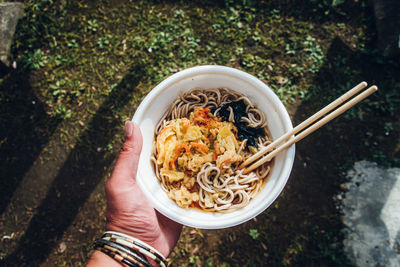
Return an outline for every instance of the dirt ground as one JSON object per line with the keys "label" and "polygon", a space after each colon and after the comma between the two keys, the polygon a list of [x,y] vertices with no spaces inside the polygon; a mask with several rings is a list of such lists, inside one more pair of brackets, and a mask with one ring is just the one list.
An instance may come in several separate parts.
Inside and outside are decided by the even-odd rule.
{"label": "dirt ground", "polygon": [[[343,172],[350,163],[344,160],[369,150],[359,137],[368,126],[358,122],[338,119],[297,145],[295,164],[289,181],[282,194],[270,208],[253,220],[236,227],[217,231],[194,229],[185,227],[177,247],[170,257],[175,265],[190,264],[203,266],[208,262],[210,266],[235,265],[270,265],[274,266],[298,264],[313,264],[321,266],[340,265],[350,265],[342,251],[342,239],[340,215],[335,206],[335,197],[345,179]],[[105,158],[101,150],[89,150],[79,144],[84,140],[94,142],[96,147],[101,147],[102,140],[93,140],[97,137],[96,118],[93,118],[93,131],[87,131],[80,135],[77,142],[71,148],[59,147],[53,136],[57,134],[58,127],[54,126],[54,134],[46,140],[32,140],[41,147],[47,142],[46,150],[38,148],[36,154],[23,153],[36,159],[31,162],[19,162],[8,172],[20,172],[24,174],[1,217],[2,241],[2,251],[15,251],[6,257],[7,266],[12,266],[16,263],[47,266],[58,265],[76,266],[84,263],[90,253],[92,240],[102,232],[104,224],[104,178],[110,171],[114,157]],[[311,100],[307,105],[302,104],[289,106],[294,124],[300,122],[315,111],[315,106]],[[256,229],[261,235],[254,240],[249,234],[249,229]],[[397,136],[393,135],[385,141],[389,147],[397,140]],[[102,125],[106,127],[112,127],[117,131],[122,131],[121,125]],[[29,133],[29,128],[24,128],[23,133]]]}
{"label": "dirt ground", "polygon": [[[400,82],[394,75],[400,73],[400,66],[396,60],[379,61],[382,57],[364,53],[349,46],[344,40],[337,36],[327,48],[327,59],[312,80],[313,86],[308,97],[286,105],[295,126],[340,95],[335,90],[339,85],[346,89],[352,88],[354,80],[364,79],[379,86],[380,90],[373,99],[353,114],[341,116],[296,145],[296,158],[290,178],[282,193],[270,208],[252,220],[238,226],[221,230],[204,230],[185,227],[177,246],[169,258],[172,266],[354,266],[343,251],[343,225],[340,212],[336,207],[338,194],[346,189],[342,185],[347,181],[346,173],[357,160],[368,159],[381,165],[395,166],[399,164],[400,143],[399,106],[392,103],[398,103],[400,91]],[[128,118],[132,116],[138,103],[136,96],[142,96],[139,66],[132,68],[104,100],[89,108],[84,105],[76,109],[92,109],[89,116],[81,118],[85,126],[79,127],[49,114],[47,104],[42,102],[39,88],[32,86],[45,77],[47,73],[16,68],[10,71],[2,77],[0,89],[3,94],[0,103],[1,132],[0,147],[0,261],[1,266],[83,266],[92,252],[92,242],[104,231],[105,209],[104,184],[112,168],[122,142],[123,124],[114,111],[115,107],[121,107]],[[343,65],[355,71],[358,76],[349,78],[348,71]],[[337,61],[340,56],[346,63],[337,68]]]}

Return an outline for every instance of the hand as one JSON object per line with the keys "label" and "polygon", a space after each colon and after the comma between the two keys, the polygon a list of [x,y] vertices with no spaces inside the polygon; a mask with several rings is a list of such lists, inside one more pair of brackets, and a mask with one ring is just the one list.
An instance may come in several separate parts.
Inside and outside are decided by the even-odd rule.
{"label": "hand", "polygon": [[121,232],[142,240],[157,249],[166,257],[167,257],[174,247],[179,237],[182,226],[158,213],[150,204],[140,189],[136,181],[136,177],[139,159],[142,146],[142,136],[139,127],[130,121],[125,124],[126,130],[126,139],[116,163],[113,173],[106,183],[107,209],[107,220],[106,229]]}
{"label": "hand", "polygon": [[126,139],[118,158],[111,176],[108,180],[105,187],[107,199],[107,206],[106,219],[107,217],[106,229],[123,233],[139,239],[153,247],[167,257],[174,247],[179,237],[182,226],[159,213],[152,207],[140,189],[136,181],[136,177],[139,159],[142,146],[142,136],[139,127],[129,120],[125,125],[126,135]]}

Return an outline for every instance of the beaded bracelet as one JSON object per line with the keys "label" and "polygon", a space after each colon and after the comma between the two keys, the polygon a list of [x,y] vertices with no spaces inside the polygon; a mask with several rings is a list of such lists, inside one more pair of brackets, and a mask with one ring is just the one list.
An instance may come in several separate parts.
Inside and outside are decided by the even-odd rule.
{"label": "beaded bracelet", "polygon": [[162,267],[167,267],[168,264],[164,256],[158,251],[152,247],[142,241],[138,239],[125,234],[113,231],[106,231],[101,238],[95,240],[94,244],[94,248],[101,251],[119,262],[125,264],[129,266],[140,267],[150,267],[152,266],[144,256],[147,256],[148,258],[153,260],[157,263]]}

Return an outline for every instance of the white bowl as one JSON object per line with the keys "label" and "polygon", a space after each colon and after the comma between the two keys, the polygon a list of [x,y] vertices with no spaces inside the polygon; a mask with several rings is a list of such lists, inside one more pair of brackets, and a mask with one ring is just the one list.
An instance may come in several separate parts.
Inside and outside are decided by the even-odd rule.
{"label": "white bowl", "polygon": [[269,129],[274,140],[293,128],[290,118],[283,104],[270,88],[254,76],[239,70],[222,66],[212,65],[208,66],[200,66],[187,69],[172,75],[163,81],[150,92],[141,103],[134,114],[133,121],[139,125],[143,136],[143,146],[138,169],[137,180],[139,186],[154,208],[167,217],[186,226],[205,229],[217,229],[230,227],[240,224],[253,218],[269,207],[282,191],[289,177],[293,164],[295,152],[294,145],[277,156],[269,179],[262,189],[246,207],[229,213],[205,212],[195,209],[184,209],[177,206],[175,202],[169,199],[167,195],[162,189],[155,175],[150,159],[152,152],[152,148],[155,127],[168,108],[178,96],[180,91],[186,91],[195,87],[199,87],[204,89],[226,87],[244,94],[266,114]]}

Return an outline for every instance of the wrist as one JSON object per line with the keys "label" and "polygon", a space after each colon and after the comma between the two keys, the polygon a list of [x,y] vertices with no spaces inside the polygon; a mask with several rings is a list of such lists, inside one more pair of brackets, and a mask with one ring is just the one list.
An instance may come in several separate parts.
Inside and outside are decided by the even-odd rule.
{"label": "wrist", "polygon": [[117,230],[118,229],[108,229],[111,227],[107,227],[107,231],[103,235],[101,238],[97,239],[94,244],[95,248],[103,252],[107,255],[121,263],[129,264],[137,264],[140,266],[157,266],[166,267],[168,264],[164,255],[153,246],[137,238]]}
{"label": "wrist", "polygon": [[164,240],[165,241],[161,240],[163,235],[159,234],[158,233],[157,238],[145,238],[143,233],[138,233],[122,226],[120,226],[116,224],[111,223],[107,223],[106,228],[107,231],[113,231],[125,234],[134,238],[136,238],[147,244],[152,247],[158,251],[166,258],[167,258],[173,248],[168,247],[168,242]]}
{"label": "wrist", "polygon": [[119,267],[122,265],[121,264],[113,259],[109,256],[102,252],[97,250],[95,250],[92,254],[89,261],[87,265],[87,267],[98,267],[100,266]]}

